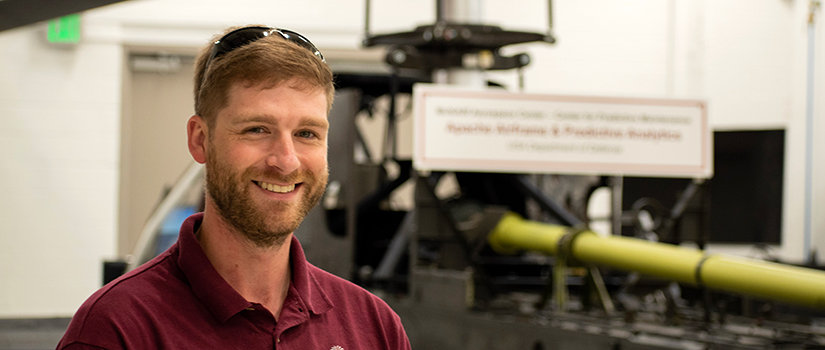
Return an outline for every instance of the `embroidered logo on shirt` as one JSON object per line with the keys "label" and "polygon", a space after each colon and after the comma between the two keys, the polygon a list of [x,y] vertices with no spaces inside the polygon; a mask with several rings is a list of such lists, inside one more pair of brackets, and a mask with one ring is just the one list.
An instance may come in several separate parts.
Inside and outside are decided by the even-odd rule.
{"label": "embroidered logo on shirt", "polygon": [[336,345],[332,347],[331,346],[330,350],[344,350],[344,348],[338,345]]}

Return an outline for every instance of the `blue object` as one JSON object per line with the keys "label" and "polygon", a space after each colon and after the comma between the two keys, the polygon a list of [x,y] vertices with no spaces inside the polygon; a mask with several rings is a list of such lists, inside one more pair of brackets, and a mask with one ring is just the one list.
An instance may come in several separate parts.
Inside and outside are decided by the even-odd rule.
{"label": "blue object", "polygon": [[173,209],[165,218],[161,225],[160,231],[156,239],[155,256],[163,252],[176,242],[181,225],[185,220],[187,218],[196,212],[195,207],[189,206]]}

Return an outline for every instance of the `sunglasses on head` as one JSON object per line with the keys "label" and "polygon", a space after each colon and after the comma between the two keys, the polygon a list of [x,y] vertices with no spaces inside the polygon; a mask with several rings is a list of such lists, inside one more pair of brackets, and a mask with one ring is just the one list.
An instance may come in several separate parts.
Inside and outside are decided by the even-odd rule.
{"label": "sunglasses on head", "polygon": [[215,42],[212,47],[209,58],[207,60],[206,66],[208,67],[211,61],[233,50],[262,38],[272,35],[278,35],[282,38],[297,44],[302,47],[306,48],[322,61],[325,62],[323,55],[307,38],[300,34],[291,30],[275,28],[254,26],[255,27],[246,27],[234,30],[228,33]]}

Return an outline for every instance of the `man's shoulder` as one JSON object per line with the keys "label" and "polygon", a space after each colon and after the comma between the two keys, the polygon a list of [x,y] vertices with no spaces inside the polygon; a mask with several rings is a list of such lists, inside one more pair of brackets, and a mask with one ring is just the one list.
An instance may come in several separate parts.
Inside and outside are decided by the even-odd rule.
{"label": "man's shoulder", "polygon": [[168,260],[172,258],[168,252],[110,282],[92,294],[80,307],[75,314],[60,344],[67,345],[73,342],[85,342],[89,344],[98,344],[105,347],[119,347],[111,342],[121,343],[123,330],[143,326],[144,322],[140,321],[150,317],[149,313],[174,303],[174,298],[169,298],[169,287],[174,288],[182,283]]}
{"label": "man's shoulder", "polygon": [[384,300],[366,289],[352,282],[311,265],[310,272],[334,305],[331,317],[345,324],[350,325],[357,324],[359,330],[358,334],[364,336],[365,344],[371,344],[372,348],[397,349],[410,349],[410,344],[399,316]]}
{"label": "man's shoulder", "polygon": [[397,315],[385,301],[370,291],[348,280],[310,264],[310,272],[318,284],[323,290],[325,295],[330,298],[332,303],[338,307],[342,307],[347,312],[367,312],[385,318],[398,319]]}
{"label": "man's shoulder", "polygon": [[354,296],[352,295],[370,298],[378,298],[362,287],[346,279],[315,266],[309,263],[309,273],[325,291],[348,292],[343,295]]}
{"label": "man's shoulder", "polygon": [[173,253],[165,252],[152,260],[121,276],[102,287],[91,296],[81,308],[86,307],[92,309],[111,307],[138,302],[163,301],[170,288],[179,285],[183,282],[183,278],[173,259]]}

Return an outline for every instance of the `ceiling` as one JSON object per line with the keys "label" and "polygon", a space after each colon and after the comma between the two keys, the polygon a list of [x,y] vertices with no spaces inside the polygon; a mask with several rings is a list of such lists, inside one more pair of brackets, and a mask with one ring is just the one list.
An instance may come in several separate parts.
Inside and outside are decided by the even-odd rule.
{"label": "ceiling", "polygon": [[0,31],[11,29],[22,26],[67,15],[110,4],[119,2],[124,0],[0,0]]}

